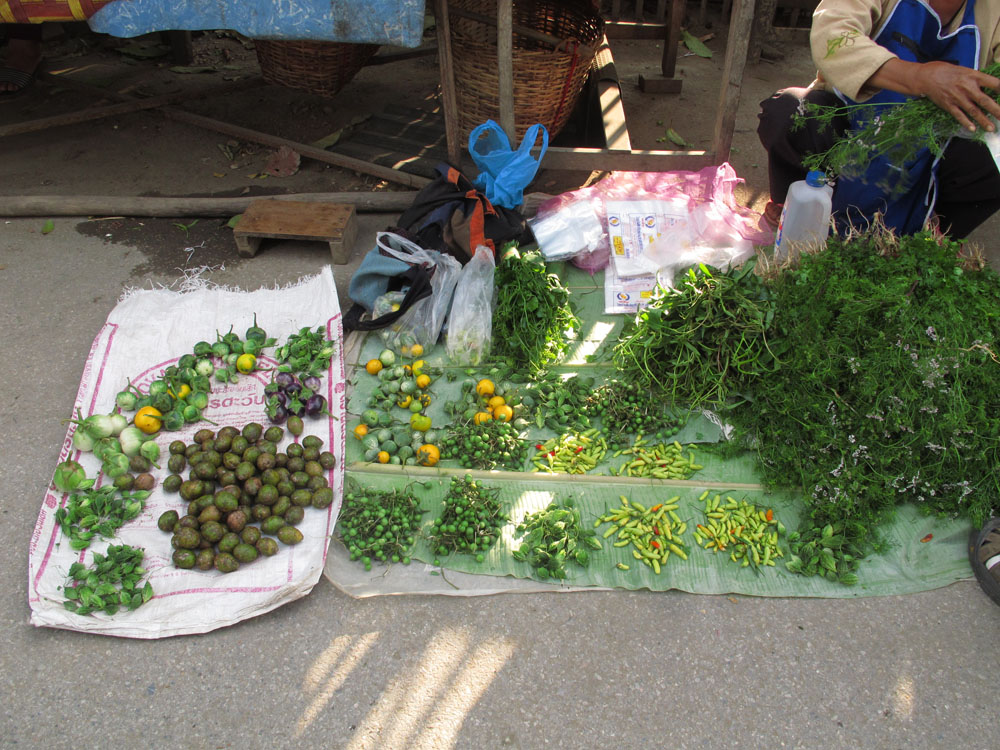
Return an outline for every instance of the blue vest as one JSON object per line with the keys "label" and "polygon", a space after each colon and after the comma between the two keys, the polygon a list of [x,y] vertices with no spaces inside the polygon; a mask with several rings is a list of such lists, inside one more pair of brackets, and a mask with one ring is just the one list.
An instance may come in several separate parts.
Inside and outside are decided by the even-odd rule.
{"label": "blue vest", "polygon": [[[883,157],[873,159],[862,179],[837,179],[831,207],[838,231],[844,234],[850,226],[865,228],[877,212],[881,212],[884,223],[898,234],[913,234],[921,229],[933,208],[936,196],[937,159],[926,147],[911,161],[904,165],[902,176],[899,167]],[[967,0],[961,24],[955,32],[945,35],[939,16],[921,0],[900,0],[873,40],[906,62],[945,61],[971,68],[978,69],[980,37],[974,18],[974,0]],[[882,90],[867,101],[881,106],[864,108],[864,113],[851,116],[851,127],[856,130],[888,107],[907,101],[910,97],[888,90]],[[885,183],[898,184],[900,177],[904,180],[905,193],[895,194]],[[847,104],[854,104],[853,100],[837,92]]]}

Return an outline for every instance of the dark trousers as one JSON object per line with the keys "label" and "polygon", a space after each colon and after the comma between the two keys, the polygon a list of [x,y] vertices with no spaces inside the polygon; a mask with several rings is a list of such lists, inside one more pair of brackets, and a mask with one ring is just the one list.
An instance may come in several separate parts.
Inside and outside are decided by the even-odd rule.
{"label": "dark trousers", "polygon": [[[807,173],[801,161],[805,155],[826,151],[850,128],[847,117],[838,118],[828,127],[822,128],[813,120],[807,118],[801,127],[793,128],[794,116],[804,101],[829,106],[843,105],[842,101],[832,92],[799,88],[788,88],[780,91],[760,104],[758,135],[768,154],[770,198],[777,203],[783,203],[788,189],[793,182],[804,179]],[[939,164],[937,180],[937,196],[934,208],[941,230],[951,238],[964,238],[1000,208],[1000,173],[986,146],[978,141],[957,137],[950,141]]]}
{"label": "dark trousers", "polygon": [[0,26],[8,39],[15,39],[35,41],[42,41],[42,29],[41,24],[5,24]]}

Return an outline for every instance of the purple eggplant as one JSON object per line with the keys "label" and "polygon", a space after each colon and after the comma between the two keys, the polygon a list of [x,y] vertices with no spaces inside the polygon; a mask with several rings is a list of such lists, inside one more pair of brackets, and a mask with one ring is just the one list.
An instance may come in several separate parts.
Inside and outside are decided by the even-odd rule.
{"label": "purple eggplant", "polygon": [[284,386],[283,390],[287,396],[297,396],[302,390],[302,384],[296,381]]}
{"label": "purple eggplant", "polygon": [[303,378],[302,383],[304,387],[314,392],[316,392],[320,389],[321,385],[321,381],[318,377],[310,375]]}
{"label": "purple eggplant", "polygon": [[318,416],[326,411],[326,399],[322,396],[318,394],[314,394],[305,402],[305,412],[307,416]]}
{"label": "purple eggplant", "polygon": [[274,382],[275,382],[284,387],[292,384],[296,382],[294,375],[287,372],[277,372],[274,377]]}
{"label": "purple eggplant", "polygon": [[270,411],[269,416],[271,422],[275,424],[282,424],[286,421],[288,414],[287,409],[282,405],[278,404]]}

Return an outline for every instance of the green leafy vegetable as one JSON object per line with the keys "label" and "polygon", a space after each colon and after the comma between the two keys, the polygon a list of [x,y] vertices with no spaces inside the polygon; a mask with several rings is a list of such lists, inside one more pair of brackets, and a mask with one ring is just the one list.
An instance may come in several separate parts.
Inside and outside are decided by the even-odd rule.
{"label": "green leafy vegetable", "polygon": [[112,538],[117,530],[127,522],[137,517],[144,507],[150,491],[122,492],[113,484],[94,489],[84,489],[71,494],[65,506],[56,510],[54,517],[55,521],[70,540],[70,546],[77,550],[87,549],[95,535],[106,538]]}
{"label": "green leafy vegetable", "polygon": [[[893,194],[904,193],[910,183],[905,166],[913,161],[924,147],[929,149],[935,158],[941,157],[949,140],[957,134],[982,140],[987,133],[980,128],[974,133],[965,132],[952,115],[927,98],[912,98],[903,103],[892,105],[863,103],[852,105],[824,106],[812,103],[805,104],[803,114],[797,116],[794,127],[803,127],[808,119],[816,120],[822,126],[831,127],[835,121],[854,116],[864,117],[862,126],[848,131],[828,151],[807,155],[802,163],[808,170],[821,170],[833,175],[853,179],[862,179],[872,159],[885,156],[901,168],[890,172],[881,187]],[[982,71],[989,75],[1000,76],[1000,63],[992,62]],[[1000,94],[995,95],[1000,102]]]}
{"label": "green leafy vegetable", "polygon": [[141,580],[147,571],[141,567],[144,557],[144,549],[121,545],[108,547],[105,554],[93,553],[91,567],[78,562],[72,564],[68,572],[67,582],[63,589],[65,609],[79,615],[89,615],[99,610],[110,616],[116,614],[123,608],[133,611],[153,597],[153,588],[148,580],[140,587]]}
{"label": "green leafy vegetable", "polygon": [[622,372],[625,379],[645,389],[668,394],[673,403],[691,406],[720,406],[775,367],[774,358],[766,339],[775,312],[770,292],[754,272],[754,259],[741,267],[722,272],[701,264],[675,280],[676,288],[658,287],[650,304],[628,321],[612,354],[614,363]]}
{"label": "green leafy vegetable", "polygon": [[995,511],[1000,489],[1000,276],[990,269],[967,270],[959,256],[960,246],[925,233],[896,239],[889,233],[868,232],[845,239],[831,237],[825,251],[803,256],[798,267],[783,271],[772,283],[776,309],[770,337],[782,366],[753,382],[747,401],[735,405],[729,416],[736,424],[738,441],[755,452],[766,482],[773,486],[799,486],[805,489],[808,513],[791,548],[795,571],[842,580],[854,573],[857,558],[884,549],[877,527],[899,503],[913,502],[928,513],[966,516],[978,527]]}
{"label": "green leafy vegetable", "polygon": [[580,513],[571,498],[560,501],[553,501],[544,510],[527,514],[514,531],[522,540],[520,546],[512,552],[513,559],[531,564],[537,577],[543,580],[561,580],[567,578],[567,565],[573,563],[585,568],[589,564],[591,551],[602,549],[602,544],[596,537],[595,530],[582,526]]}
{"label": "green leafy vegetable", "polygon": [[555,273],[549,273],[541,254],[536,251],[521,253],[511,245],[506,248],[495,274],[496,302],[493,315],[492,348],[495,357],[507,360],[512,367],[534,373],[555,362],[568,349],[568,335],[579,328],[580,322],[570,307],[569,293]]}
{"label": "green leafy vegetable", "polygon": [[305,327],[298,332],[289,335],[285,344],[275,349],[275,357],[280,364],[277,369],[281,372],[288,372],[300,378],[311,376],[322,377],[329,368],[335,350],[333,341],[327,339],[323,326],[319,326],[315,330]]}

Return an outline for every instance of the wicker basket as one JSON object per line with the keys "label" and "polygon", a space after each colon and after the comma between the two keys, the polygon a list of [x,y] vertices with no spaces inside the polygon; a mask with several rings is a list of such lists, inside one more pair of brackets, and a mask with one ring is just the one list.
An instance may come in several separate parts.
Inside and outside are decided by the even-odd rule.
{"label": "wicker basket", "polygon": [[347,84],[379,49],[379,45],[331,42],[255,40],[255,49],[263,78],[269,82],[327,97],[333,97]]}
{"label": "wicker basket", "polygon": [[[566,41],[560,48],[513,33],[514,114],[516,135],[518,143],[530,125],[541,122],[554,137],[566,124],[587,78],[594,55],[593,50],[603,35],[603,20],[586,0],[513,0],[513,24]],[[456,96],[464,142],[473,128],[489,119],[499,120],[498,85],[498,63],[495,26],[452,14],[450,21],[456,84]],[[451,0],[451,6],[496,18],[497,0]],[[590,46],[589,52],[578,49],[578,43]]]}

